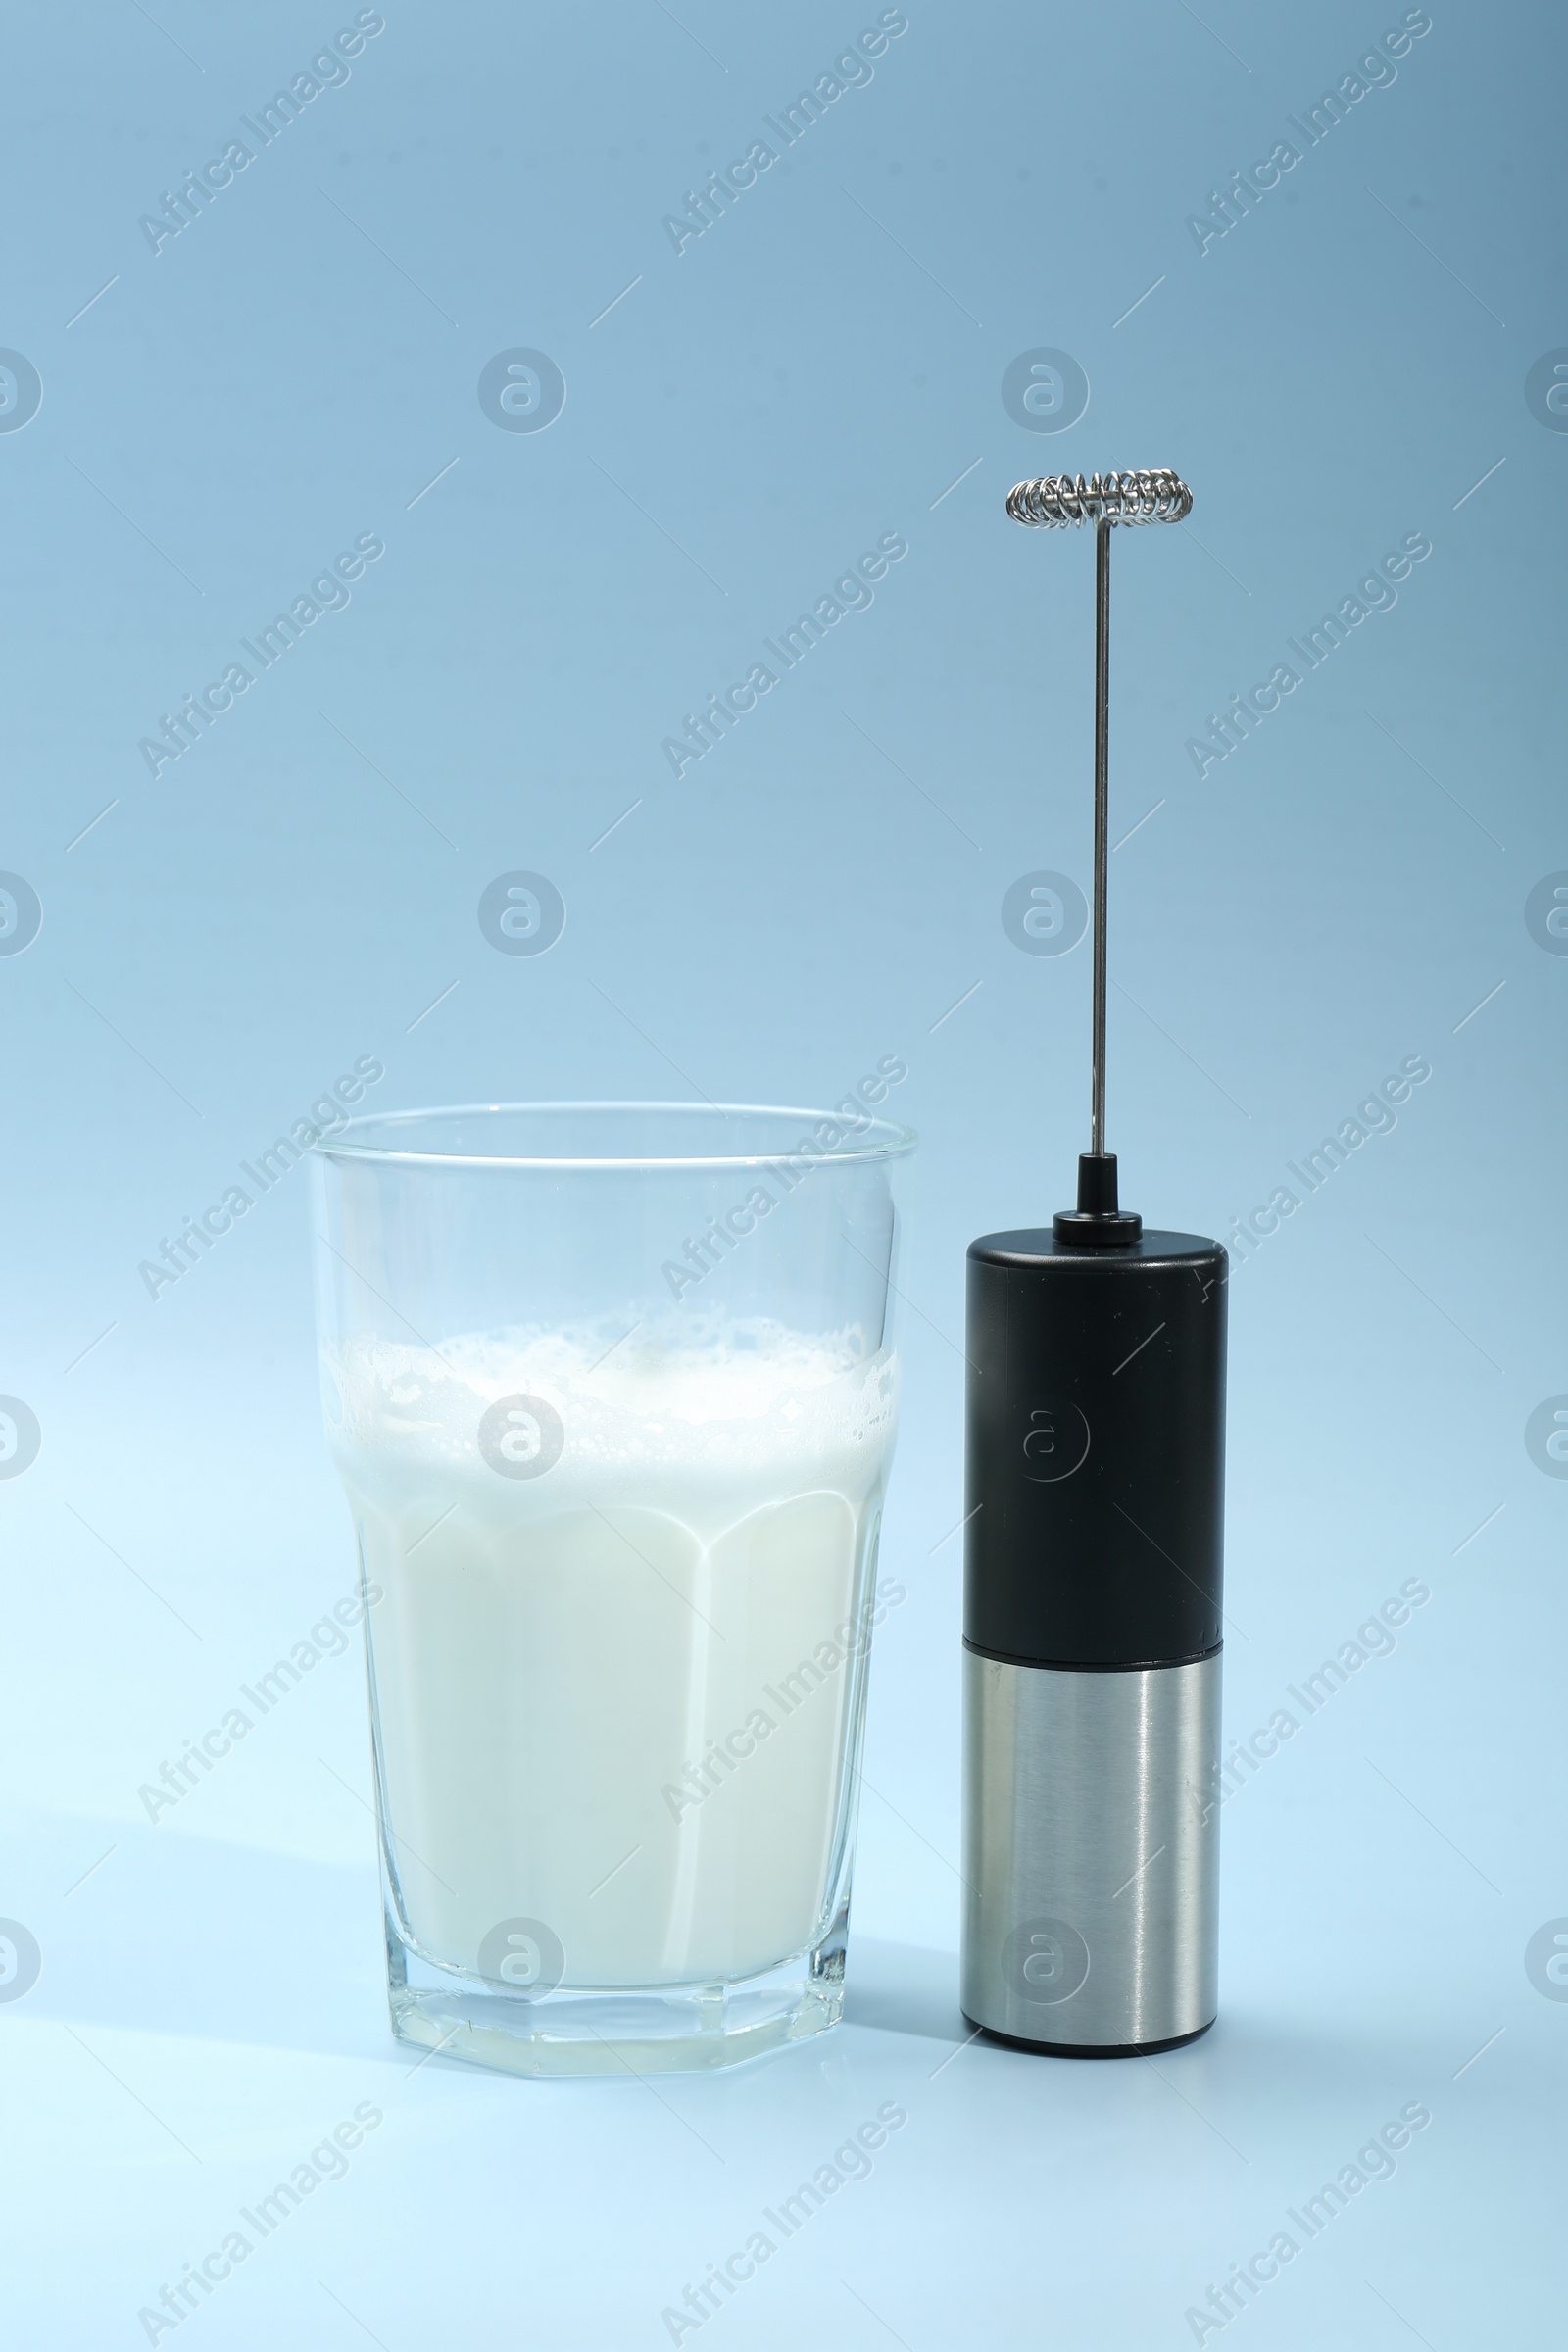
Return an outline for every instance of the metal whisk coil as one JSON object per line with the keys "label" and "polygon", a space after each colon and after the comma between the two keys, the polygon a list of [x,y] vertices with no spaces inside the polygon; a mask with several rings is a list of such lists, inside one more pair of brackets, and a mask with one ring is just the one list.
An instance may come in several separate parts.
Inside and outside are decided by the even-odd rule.
{"label": "metal whisk coil", "polygon": [[1093,1204],[1082,1189],[1087,1162],[1108,1160],[1110,1203],[1115,1201],[1114,1157],[1105,1154],[1106,903],[1108,874],[1108,667],[1110,541],[1112,525],[1183,521],[1192,508],[1192,492],[1173,470],[1153,469],[1046,478],[1016,484],[1005,500],[1009,516],[1019,523],[1039,528],[1094,523],[1096,542],[1095,789],[1093,987],[1091,1072],[1091,1152],[1081,1164],[1081,1211]]}
{"label": "metal whisk coil", "polygon": [[1051,477],[1018,483],[1007,496],[1007,512],[1014,520],[1030,527],[1054,527],[1089,523],[1135,524],[1185,520],[1192,508],[1192,492],[1173,470],[1158,469],[1100,474]]}

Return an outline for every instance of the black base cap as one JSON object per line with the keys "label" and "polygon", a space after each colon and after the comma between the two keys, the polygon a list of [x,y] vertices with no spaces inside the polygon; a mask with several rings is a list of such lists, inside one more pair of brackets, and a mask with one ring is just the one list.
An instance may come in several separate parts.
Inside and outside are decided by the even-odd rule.
{"label": "black base cap", "polygon": [[1119,2045],[1096,2045],[1028,2040],[979,2026],[965,2014],[965,2021],[990,2041],[1028,2054],[1073,2059],[1114,2059],[1155,2055],[1186,2046],[1200,2038],[1213,2026],[1213,2019],[1190,2033],[1165,2039]]}
{"label": "black base cap", "polygon": [[1119,1208],[1117,1163],[1114,1153],[1085,1153],[1080,1155],[1076,1209],[1056,1212],[1052,1223],[1055,1239],[1065,1244],[1117,1247],[1138,1241],[1142,1232],[1142,1217],[1136,1212]]}

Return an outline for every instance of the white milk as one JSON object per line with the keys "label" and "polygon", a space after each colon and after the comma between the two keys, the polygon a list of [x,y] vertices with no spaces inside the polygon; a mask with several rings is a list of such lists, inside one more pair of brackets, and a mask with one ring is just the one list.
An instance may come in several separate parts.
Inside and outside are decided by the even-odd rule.
{"label": "white milk", "polygon": [[[896,1361],[858,1356],[859,1334],[815,1341],[761,1321],[709,1324],[701,1346],[635,1334],[603,1359],[602,1335],[468,1335],[434,1349],[366,1341],[332,1367],[343,1411],[329,1435],[359,1529],[366,1576],[385,1593],[368,1614],[383,1801],[409,1928],[427,1957],[472,1969],[486,1934],[510,1919],[542,1921],[564,1946],[567,1984],[641,1985],[735,1980],[806,1950],[819,1935],[845,1825],[844,1773],[897,1400]],[[481,1454],[477,1427],[486,1408],[518,1393],[541,1398],[561,1416],[564,1449],[542,1476],[503,1476]]]}

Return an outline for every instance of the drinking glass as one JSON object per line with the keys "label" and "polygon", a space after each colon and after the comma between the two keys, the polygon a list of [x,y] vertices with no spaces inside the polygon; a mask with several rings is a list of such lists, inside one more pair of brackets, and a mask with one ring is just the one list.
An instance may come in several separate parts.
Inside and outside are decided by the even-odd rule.
{"label": "drinking glass", "polygon": [[877,1584],[877,1543],[900,1387],[889,1310],[898,1233],[894,1180],[915,1138],[875,1111],[904,1065],[890,1061],[831,1110],[655,1104],[483,1105],[355,1119],[325,1136],[314,1152],[320,1375],[328,1442],[351,1503],[362,1586],[393,2031],[408,2042],[528,2074],[718,2067],[828,2028],[840,2018],[869,1639],[889,1600]]}

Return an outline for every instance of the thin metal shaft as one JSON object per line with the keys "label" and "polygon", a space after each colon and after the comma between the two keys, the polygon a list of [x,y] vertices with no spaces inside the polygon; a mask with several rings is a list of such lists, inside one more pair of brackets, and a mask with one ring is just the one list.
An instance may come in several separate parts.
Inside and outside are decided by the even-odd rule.
{"label": "thin metal shaft", "polygon": [[1104,1152],[1106,1008],[1106,906],[1108,867],[1108,665],[1110,521],[1102,518],[1097,525],[1096,573],[1096,688],[1092,1080],[1091,1152],[1097,1155]]}

